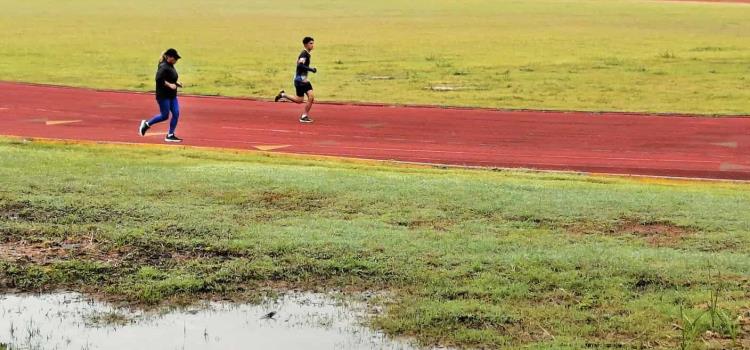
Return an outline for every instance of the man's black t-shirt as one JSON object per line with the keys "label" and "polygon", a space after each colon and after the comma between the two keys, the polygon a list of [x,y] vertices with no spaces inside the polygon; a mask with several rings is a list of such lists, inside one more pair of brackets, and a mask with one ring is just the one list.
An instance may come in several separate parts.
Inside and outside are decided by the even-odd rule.
{"label": "man's black t-shirt", "polygon": [[296,72],[295,77],[295,81],[302,81],[307,79],[307,74],[310,69],[311,61],[311,55],[307,50],[303,50],[300,54],[298,58]]}
{"label": "man's black t-shirt", "polygon": [[177,91],[170,88],[165,85],[165,81],[174,84],[178,81],[178,74],[176,70],[173,65],[166,62],[160,63],[155,77],[156,83],[156,99],[171,99],[176,97]]}

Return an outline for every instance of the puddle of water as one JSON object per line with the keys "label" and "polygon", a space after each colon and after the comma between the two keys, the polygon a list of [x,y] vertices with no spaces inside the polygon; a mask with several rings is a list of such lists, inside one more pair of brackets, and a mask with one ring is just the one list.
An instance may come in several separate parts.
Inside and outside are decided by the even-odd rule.
{"label": "puddle of water", "polygon": [[[367,312],[362,304],[343,303],[323,294],[289,294],[276,300],[268,300],[258,305],[212,302],[189,308],[169,311],[145,311],[120,308],[87,298],[77,293],[58,293],[39,295],[0,295],[0,350],[5,343],[8,349],[246,349],[417,349],[405,341],[389,339],[384,334],[372,330],[360,324]],[[271,320],[263,317],[272,310],[277,312]]]}

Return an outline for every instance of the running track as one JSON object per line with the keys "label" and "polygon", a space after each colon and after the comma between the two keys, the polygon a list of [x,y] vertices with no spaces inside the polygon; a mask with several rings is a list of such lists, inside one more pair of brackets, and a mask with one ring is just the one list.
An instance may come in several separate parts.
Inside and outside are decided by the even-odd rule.
{"label": "running track", "polygon": [[[318,104],[313,108],[314,124],[300,124],[297,119],[301,107],[295,104],[236,99],[184,96],[180,98],[182,114],[177,134],[186,140],[183,145],[202,146],[425,163],[469,166],[525,168],[619,174],[746,180],[750,180],[750,118],[703,118],[699,117],[521,111]],[[9,83],[0,83],[0,134],[26,137],[135,143],[162,143],[167,123],[156,125],[145,138],[136,134],[139,121],[154,114],[157,108],[153,95]]]}

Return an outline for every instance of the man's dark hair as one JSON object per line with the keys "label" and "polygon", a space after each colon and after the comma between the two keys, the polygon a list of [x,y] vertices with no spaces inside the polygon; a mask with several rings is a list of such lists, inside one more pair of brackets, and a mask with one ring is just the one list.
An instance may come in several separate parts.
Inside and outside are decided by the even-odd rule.
{"label": "man's dark hair", "polygon": [[311,42],[315,40],[313,38],[308,36],[309,37],[305,37],[302,42],[303,42],[304,45],[306,45]]}

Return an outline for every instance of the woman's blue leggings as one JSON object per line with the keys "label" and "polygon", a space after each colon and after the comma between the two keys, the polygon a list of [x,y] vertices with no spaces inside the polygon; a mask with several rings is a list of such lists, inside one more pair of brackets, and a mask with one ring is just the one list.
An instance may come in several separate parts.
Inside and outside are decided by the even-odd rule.
{"label": "woman's blue leggings", "polygon": [[151,120],[147,121],[149,126],[153,126],[154,124],[162,122],[168,119],[171,111],[172,117],[169,129],[169,134],[174,134],[176,128],[178,123],[180,113],[178,100],[175,96],[174,98],[157,99],[158,106],[159,104],[160,114],[155,116]]}

